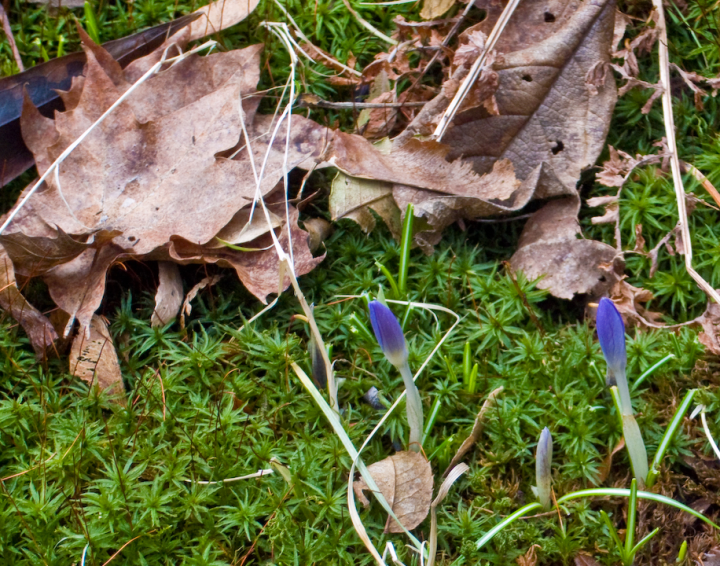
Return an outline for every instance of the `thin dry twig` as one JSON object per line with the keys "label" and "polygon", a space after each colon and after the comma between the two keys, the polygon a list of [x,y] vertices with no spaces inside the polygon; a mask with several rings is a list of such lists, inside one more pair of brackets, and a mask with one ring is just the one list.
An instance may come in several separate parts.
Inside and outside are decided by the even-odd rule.
{"label": "thin dry twig", "polygon": [[494,404],[497,397],[504,389],[501,385],[490,393],[484,403],[477,415],[471,432],[459,448],[444,472],[443,477],[448,475],[448,474],[477,442],[484,427],[484,420],[486,414]]}
{"label": "thin dry twig", "polygon": [[0,3],[0,20],[2,20],[2,27],[12,51],[16,64],[22,73],[25,69],[12,32],[9,19],[4,7]]}
{"label": "thin dry twig", "polygon": [[662,103],[667,143],[670,154],[670,161],[678,211],[680,231],[685,250],[685,266],[687,271],[703,291],[720,305],[720,294],[703,278],[696,272],[692,265],[692,249],[686,205],[686,196],[683,184],[675,134],[675,130],[671,95],[668,44],[667,31],[663,4],[663,0],[653,0],[653,5],[658,14],[657,27],[659,31],[658,51],[659,55],[660,82],[663,87]]}
{"label": "thin dry twig", "polygon": [[486,58],[490,51],[493,50],[500,36],[504,30],[518,5],[521,0],[510,0],[504,9],[488,37],[483,50],[474,63],[470,71],[459,88],[455,96],[450,104],[441,118],[433,135],[433,138],[440,141],[468,93],[483,69]]}
{"label": "thin dry twig", "polygon": [[720,193],[714,186],[705,176],[705,175],[692,165],[684,161],[680,161],[680,166],[683,171],[692,175],[703,187],[710,195],[718,206],[720,206]]}

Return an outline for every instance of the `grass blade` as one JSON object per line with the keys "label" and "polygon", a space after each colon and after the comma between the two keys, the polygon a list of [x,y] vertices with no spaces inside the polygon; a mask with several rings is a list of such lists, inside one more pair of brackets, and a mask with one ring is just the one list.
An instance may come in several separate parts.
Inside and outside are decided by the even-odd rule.
{"label": "grass blade", "polygon": [[542,508],[542,505],[538,502],[534,502],[519,509],[504,519],[479,539],[477,543],[476,548],[479,550],[499,532],[517,520],[531,512]]}

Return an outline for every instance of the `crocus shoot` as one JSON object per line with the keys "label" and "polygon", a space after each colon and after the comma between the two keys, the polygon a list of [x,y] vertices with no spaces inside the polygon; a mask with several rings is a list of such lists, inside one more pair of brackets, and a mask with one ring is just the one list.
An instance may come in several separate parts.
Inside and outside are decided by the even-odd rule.
{"label": "crocus shoot", "polygon": [[597,332],[602,351],[608,366],[606,379],[608,386],[616,390],[618,394],[613,396],[614,399],[618,397],[618,411],[621,416],[623,433],[634,473],[639,485],[643,488],[648,472],[648,461],[646,449],[637,423],[634,417],[626,372],[627,360],[625,337],[625,327],[621,316],[611,299],[602,298],[597,309]]}
{"label": "crocus shoot", "polygon": [[406,390],[406,405],[408,421],[410,430],[409,445],[410,449],[416,452],[420,451],[423,432],[423,412],[421,399],[408,364],[408,352],[406,342],[399,322],[390,309],[379,301],[374,300],[369,303],[370,317],[373,330],[381,348],[388,361],[399,370],[402,376]]}
{"label": "crocus shoot", "polygon": [[537,447],[536,458],[536,472],[537,494],[538,500],[546,511],[551,509],[552,505],[552,483],[551,470],[553,446],[551,433],[547,427],[542,430]]}

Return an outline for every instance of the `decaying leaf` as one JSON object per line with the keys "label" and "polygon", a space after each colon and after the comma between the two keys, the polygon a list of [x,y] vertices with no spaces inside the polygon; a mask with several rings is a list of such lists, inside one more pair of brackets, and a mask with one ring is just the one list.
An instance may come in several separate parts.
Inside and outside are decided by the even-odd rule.
{"label": "decaying leaf", "polygon": [[636,326],[658,328],[665,325],[658,321],[663,317],[661,313],[648,310],[640,303],[646,303],[653,298],[653,294],[649,291],[645,289],[632,286],[621,276],[613,286],[609,294],[619,312],[620,312],[628,327]]}
{"label": "decaying leaf", "polygon": [[69,360],[69,366],[71,374],[82,379],[90,384],[97,384],[101,390],[111,389],[111,393],[120,393],[123,389],[122,377],[117,356],[114,345],[106,324],[100,316],[93,314],[89,329],[89,336],[81,329],[74,338],[71,348]]}
{"label": "decaying leaf", "polygon": [[393,197],[392,184],[384,182],[352,177],[339,172],[332,181],[329,205],[332,220],[347,218],[356,221],[367,234],[375,228],[375,219],[370,210],[374,211],[384,220],[394,237],[399,238],[401,229],[400,210]]}
{"label": "decaying leaf", "polygon": [[58,337],[56,332],[50,321],[28,302],[18,289],[12,262],[4,249],[0,245],[0,306],[19,322],[28,336],[37,356],[42,357]]}
{"label": "decaying leaf", "polygon": [[701,325],[703,330],[699,333],[698,339],[705,347],[708,352],[716,356],[720,356],[720,305],[713,303],[708,303],[706,311],[698,320]]}
{"label": "decaying leaf", "polygon": [[460,462],[465,455],[479,440],[485,424],[485,417],[487,413],[495,403],[496,398],[505,389],[501,386],[492,391],[486,399],[476,417],[470,434],[463,442],[444,472],[443,476],[447,476],[450,471]]}
{"label": "decaying leaf", "polygon": [[523,271],[530,281],[543,277],[538,283],[538,288],[547,289],[557,297],[569,299],[578,293],[602,296],[612,287],[616,279],[614,264],[617,252],[613,247],[598,241],[579,239],[580,229],[577,218],[579,207],[579,200],[576,196],[549,202],[529,219],[521,235],[518,247],[510,262],[513,271]]}
{"label": "decaying leaf", "polygon": [[185,328],[185,315],[190,315],[192,310],[191,303],[200,291],[206,287],[215,285],[222,277],[222,275],[212,275],[204,278],[194,286],[192,288],[187,294],[182,304],[182,307],[180,313],[180,322],[181,328]]}
{"label": "decaying leaf", "polygon": [[433,20],[445,14],[455,4],[456,0],[424,0],[422,9],[419,16],[426,20]]}
{"label": "decaying leaf", "polygon": [[164,261],[158,262],[159,283],[157,292],[155,298],[155,307],[151,319],[151,327],[163,326],[176,318],[183,302],[183,292],[182,281],[178,267],[175,263]]}
{"label": "decaying leaf", "polygon": [[[433,477],[430,464],[422,454],[409,451],[395,453],[382,461],[369,465],[368,470],[375,481],[397,517],[408,531],[415,528],[425,519],[429,511],[433,492]],[[369,501],[362,492],[369,488],[362,479],[353,483],[355,494],[365,507],[369,506]],[[396,533],[403,532],[401,526],[389,517],[384,532]]]}
{"label": "decaying leaf", "polygon": [[311,253],[315,253],[329,236],[333,233],[332,224],[321,218],[310,218],[303,222],[305,229],[308,233],[307,239],[309,248]]}
{"label": "decaying leaf", "polygon": [[191,24],[191,35],[190,40],[196,40],[206,36],[220,31],[238,23],[246,18],[255,8],[258,4],[260,0],[216,0],[196,11],[196,13],[201,13],[203,16]]}
{"label": "decaying leaf", "polygon": [[[258,164],[268,155],[259,192],[267,196],[287,170],[318,157],[323,150],[327,130],[300,116],[293,116],[290,147],[286,155],[283,128],[271,148],[268,133],[276,127],[272,117],[255,117],[258,100],[250,97],[259,78],[260,45],[204,57],[193,55],[152,77],[102,122],[60,166],[59,183],[51,177],[19,212],[3,235],[10,256],[22,275],[43,277],[56,304],[70,316],[64,335],[68,335],[76,318],[85,330],[103,298],[106,272],[114,262],[140,258],[194,262],[220,262],[233,267],[261,300],[278,289],[278,263],[273,253],[228,251],[215,237],[256,250],[270,247],[268,230],[284,226],[283,218],[271,212],[271,226],[259,212],[251,219],[249,212],[257,190],[248,148],[243,141],[241,115],[252,141],[252,156]],[[43,174],[58,155],[84,131],[169,49],[182,48],[192,36],[185,28],[149,55],[133,62],[124,70],[102,49],[81,32],[87,59],[84,75],[74,81],[70,91],[61,94],[67,108],[52,120],[42,116],[27,98],[21,121],[25,140],[35,156],[39,172]],[[323,258],[313,258],[307,246],[307,234],[298,228],[296,214],[290,225],[297,274],[304,274]]]}
{"label": "decaying leaf", "polygon": [[531,546],[524,556],[518,557],[516,561],[519,566],[536,566],[538,558],[537,559],[536,551],[542,547],[536,544]]}
{"label": "decaying leaf", "polygon": [[595,197],[588,199],[587,204],[590,208],[601,206],[605,206],[605,212],[603,216],[594,217],[590,220],[593,224],[616,223],[619,217],[619,198],[615,195],[605,196]]}
{"label": "decaying leaf", "polygon": [[600,563],[593,558],[587,555],[583,554],[579,554],[574,558],[575,566],[600,566]]}
{"label": "decaying leaf", "polygon": [[[601,465],[598,470],[598,483],[603,484],[609,475],[612,465],[614,455],[625,448],[625,442],[624,438],[621,438],[612,450],[611,449]],[[577,558],[576,561],[577,564]]]}

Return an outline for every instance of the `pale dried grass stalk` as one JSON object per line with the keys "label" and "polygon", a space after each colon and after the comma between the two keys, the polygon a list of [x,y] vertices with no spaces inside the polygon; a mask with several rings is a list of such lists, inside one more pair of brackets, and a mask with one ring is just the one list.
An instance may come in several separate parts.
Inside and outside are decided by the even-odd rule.
{"label": "pale dried grass stalk", "polygon": [[19,51],[12,32],[9,19],[4,7],[0,3],[0,20],[2,20],[2,27],[12,51],[15,62],[20,72],[24,72],[25,70]]}
{"label": "pale dried grass stalk", "polygon": [[692,267],[692,248],[686,206],[685,194],[677,148],[671,94],[667,30],[663,4],[662,0],[653,0],[653,5],[658,14],[657,27],[659,31],[658,49],[660,76],[660,82],[663,88],[663,92],[661,96],[667,143],[670,154],[671,169],[676,198],[681,236],[685,249],[685,266],[687,271],[701,289],[718,304],[720,304],[720,294]]}
{"label": "pale dried grass stalk", "polygon": [[520,0],[510,0],[504,9],[488,37],[483,50],[473,64],[468,74],[463,81],[450,104],[443,114],[433,135],[433,138],[440,141],[459,108],[483,69],[485,61],[489,52],[494,49],[497,41],[507,25],[511,17],[519,4]]}

